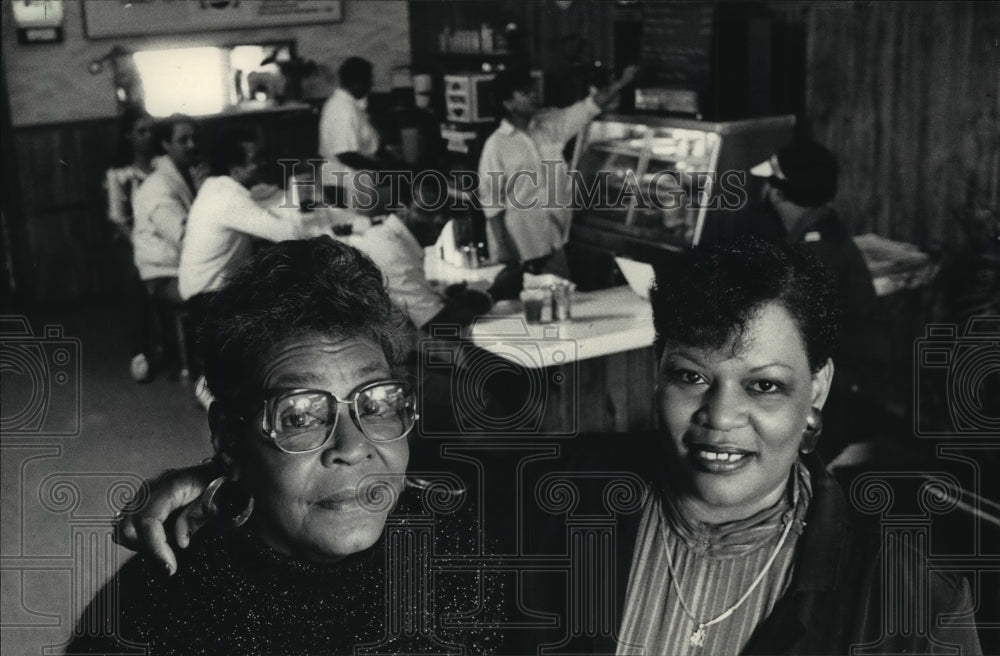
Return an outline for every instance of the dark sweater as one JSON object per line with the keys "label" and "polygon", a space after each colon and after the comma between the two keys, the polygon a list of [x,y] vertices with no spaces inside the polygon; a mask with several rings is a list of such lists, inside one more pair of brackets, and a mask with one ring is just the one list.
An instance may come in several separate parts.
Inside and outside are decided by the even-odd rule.
{"label": "dark sweater", "polygon": [[[370,645],[376,653],[426,653],[432,644],[438,653],[493,654],[500,646],[499,632],[483,629],[441,629],[441,615],[480,610],[477,619],[496,622],[501,612],[502,587],[491,577],[475,573],[442,575],[428,571],[428,554],[475,553],[475,522],[451,516],[428,532],[427,524],[437,521],[422,510],[422,494],[408,492],[394,512],[380,541],[369,549],[327,566],[303,562],[274,552],[248,530],[201,531],[188,549],[179,552],[178,574],[169,578],[154,561],[139,555],[127,562],[87,608],[66,654],[131,653],[130,645],[146,646],[148,654],[354,654],[357,646]],[[409,543],[418,545],[410,557],[388,559],[390,549]],[[430,595],[415,603],[423,580]],[[118,600],[111,594],[118,585]]]}

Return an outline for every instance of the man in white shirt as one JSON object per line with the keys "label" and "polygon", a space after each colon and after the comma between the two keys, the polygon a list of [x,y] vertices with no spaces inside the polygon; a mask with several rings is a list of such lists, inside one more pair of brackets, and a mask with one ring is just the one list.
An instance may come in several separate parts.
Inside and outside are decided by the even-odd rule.
{"label": "man in white shirt", "polygon": [[177,280],[181,249],[188,214],[196,192],[208,174],[208,166],[200,162],[195,123],[189,116],[175,115],[167,119],[161,126],[161,144],[166,154],[156,169],[135,192],[133,202],[135,221],[133,236],[135,265],[151,296],[175,304],[181,302]]}
{"label": "man in white shirt", "polygon": [[487,232],[499,261],[527,263],[530,270],[553,273],[568,278],[569,274],[563,247],[568,240],[570,217],[570,188],[563,151],[568,141],[615,99],[622,89],[636,78],[637,69],[629,66],[619,80],[606,89],[565,108],[538,110],[533,81],[528,70],[517,68],[499,73],[493,83],[494,98],[507,114],[500,125],[485,142],[479,163],[480,201],[487,219]]}
{"label": "man in white shirt", "polygon": [[[374,173],[386,168],[390,164],[382,152],[379,135],[371,123],[368,113],[368,97],[373,85],[372,63],[358,57],[349,57],[338,69],[338,87],[326,102],[321,113],[319,125],[319,154],[326,162],[325,166],[324,183],[325,187],[339,187],[343,196],[332,201],[335,206],[345,206],[355,208],[366,200],[358,196],[360,187],[374,188]],[[368,178],[359,180],[359,174]]]}
{"label": "man in white shirt", "polygon": [[314,236],[327,232],[322,226],[304,221],[303,215],[293,211],[280,216],[257,204],[249,190],[261,181],[265,162],[255,136],[248,132],[234,132],[223,137],[220,158],[221,168],[228,174],[208,178],[201,187],[188,215],[187,230],[180,259],[179,276],[179,291],[185,301],[201,293],[213,291],[221,287],[226,279],[252,252],[254,238],[261,238],[273,242]]}

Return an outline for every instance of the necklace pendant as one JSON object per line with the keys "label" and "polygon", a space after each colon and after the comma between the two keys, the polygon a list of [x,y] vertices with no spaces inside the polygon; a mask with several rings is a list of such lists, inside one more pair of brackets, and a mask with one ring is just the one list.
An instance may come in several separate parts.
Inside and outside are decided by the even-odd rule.
{"label": "necklace pendant", "polygon": [[702,624],[700,624],[697,630],[693,632],[691,636],[689,641],[691,646],[698,647],[703,647],[705,642],[706,635],[705,626]]}

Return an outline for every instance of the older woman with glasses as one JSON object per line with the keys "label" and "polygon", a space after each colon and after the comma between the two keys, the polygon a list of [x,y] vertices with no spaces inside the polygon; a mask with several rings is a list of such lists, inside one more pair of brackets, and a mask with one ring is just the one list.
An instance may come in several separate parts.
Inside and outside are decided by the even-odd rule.
{"label": "older woman with glasses", "polygon": [[[416,567],[412,562],[392,562],[384,536],[387,518],[420,511],[423,493],[405,477],[409,455],[407,437],[417,421],[415,390],[397,374],[401,321],[384,288],[381,274],[369,259],[354,249],[326,237],[314,240],[282,242],[250,259],[209,301],[200,337],[209,388],[216,400],[209,412],[217,477],[206,488],[198,511],[213,516],[213,523],[193,537],[176,564],[139,556],[128,562],[86,611],[68,653],[106,652],[140,644],[153,654],[286,654],[353,653],[356,646],[384,641],[391,598],[386,569]],[[435,587],[433,608],[453,612],[496,611],[497,588],[475,575]],[[423,647],[432,642],[461,646],[465,653],[491,653],[499,645],[495,632],[437,630],[433,618],[422,617],[408,632]],[[396,642],[392,653],[407,653],[409,646]],[[448,542],[469,549],[452,531]]]}
{"label": "older woman with glasses", "polygon": [[[651,435],[577,436],[574,457],[551,470],[569,481],[579,474],[580,492],[572,495],[575,517],[598,522],[609,513],[607,479],[624,473],[641,492],[632,514],[623,511],[615,530],[590,545],[578,540],[574,576],[569,585],[536,567],[530,574],[536,584],[518,601],[533,613],[574,620],[537,626],[528,654],[571,645],[572,653],[712,656],[725,654],[984,653],[969,616],[976,610],[966,580],[931,569],[916,550],[884,541],[879,527],[861,518],[815,452],[822,429],[823,409],[834,373],[837,324],[836,302],[818,264],[798,249],[749,240],[726,248],[697,250],[675,256],[660,270],[651,296],[658,358],[656,403],[662,421]],[[135,533],[142,523],[157,526],[187,501],[176,497],[185,484],[170,482],[153,490],[157,506],[126,521],[123,538],[144,549],[170,551],[165,543]],[[544,543],[538,553],[563,553],[570,539],[556,512],[554,526],[530,524],[530,537]],[[961,617],[962,622],[938,623],[940,616]],[[904,629],[908,621],[927,630]],[[529,481],[544,480],[526,469]]]}

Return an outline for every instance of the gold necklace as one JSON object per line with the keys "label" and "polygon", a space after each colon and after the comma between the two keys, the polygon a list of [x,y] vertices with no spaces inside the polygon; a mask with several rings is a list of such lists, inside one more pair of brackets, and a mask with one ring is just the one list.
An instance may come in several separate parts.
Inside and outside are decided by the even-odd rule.
{"label": "gold necklace", "polygon": [[722,613],[714,618],[705,622],[700,622],[688,607],[681,593],[672,561],[668,544],[665,524],[661,514],[660,525],[665,543],[664,547],[668,568],[677,598],[682,608],[689,618],[698,625],[696,630],[692,633],[689,639],[689,645],[696,647],[703,647],[707,636],[706,628],[723,621],[729,617],[745,602],[760,583],[773,564],[786,540],[794,521],[789,517],[778,544],[766,563],[751,585],[738,601]]}

